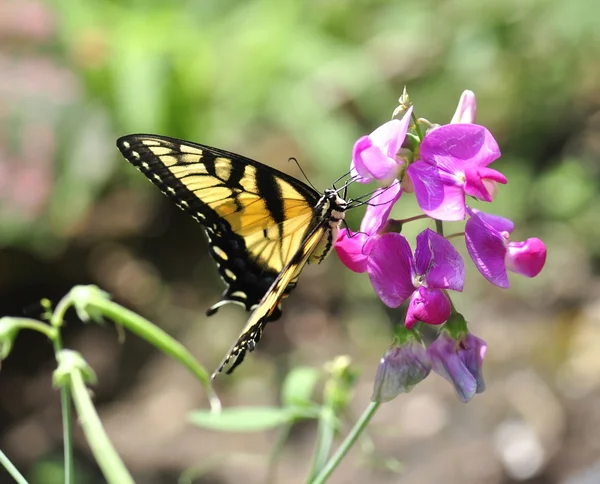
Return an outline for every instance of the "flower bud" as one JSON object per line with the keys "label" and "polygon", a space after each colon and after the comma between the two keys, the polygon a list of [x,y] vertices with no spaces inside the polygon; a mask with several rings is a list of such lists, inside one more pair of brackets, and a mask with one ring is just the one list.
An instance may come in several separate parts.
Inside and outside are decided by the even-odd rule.
{"label": "flower bud", "polygon": [[469,90],[465,90],[462,94],[460,100],[454,115],[451,121],[451,124],[471,124],[475,122],[476,112],[476,101],[475,94]]}
{"label": "flower bud", "polygon": [[476,393],[481,393],[486,389],[482,374],[482,365],[487,347],[485,341],[468,332],[458,339],[454,339],[447,331],[443,330],[435,342],[430,345],[427,351],[431,361],[433,371],[439,374],[453,385],[460,400],[464,403],[468,402]]}
{"label": "flower bud", "polygon": [[392,400],[401,393],[407,393],[418,383],[427,377],[431,370],[431,363],[426,350],[420,343],[413,339],[408,339],[405,343],[393,345],[380,360],[375,379],[373,393],[371,399],[372,401],[385,402]]}

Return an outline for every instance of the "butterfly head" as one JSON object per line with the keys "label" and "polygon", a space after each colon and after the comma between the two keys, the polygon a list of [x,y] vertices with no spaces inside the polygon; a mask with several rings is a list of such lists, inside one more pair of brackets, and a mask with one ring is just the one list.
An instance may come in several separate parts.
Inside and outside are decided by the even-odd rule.
{"label": "butterfly head", "polygon": [[347,207],[347,202],[342,198],[338,194],[338,190],[333,188],[329,188],[324,190],[322,199],[331,208],[332,212],[339,212],[342,214],[346,211]]}

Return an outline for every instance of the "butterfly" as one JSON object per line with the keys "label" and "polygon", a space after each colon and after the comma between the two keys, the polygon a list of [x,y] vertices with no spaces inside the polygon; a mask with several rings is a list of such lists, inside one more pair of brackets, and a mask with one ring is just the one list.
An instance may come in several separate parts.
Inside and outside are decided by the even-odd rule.
{"label": "butterfly", "polygon": [[297,179],[273,168],[240,155],[215,148],[164,136],[144,134],[132,134],[117,139],[117,146],[125,158],[138,169],[166,195],[204,227],[208,240],[210,254],[217,264],[219,274],[227,286],[219,301],[206,311],[209,317],[225,304],[232,303],[240,305],[252,312],[239,337],[213,374],[213,378],[227,367],[226,373],[231,373],[256,346],[267,323],[281,317],[281,302],[295,287],[300,274],[306,263],[321,263],[331,250],[349,204],[337,194],[341,189],[330,188],[321,193]]}

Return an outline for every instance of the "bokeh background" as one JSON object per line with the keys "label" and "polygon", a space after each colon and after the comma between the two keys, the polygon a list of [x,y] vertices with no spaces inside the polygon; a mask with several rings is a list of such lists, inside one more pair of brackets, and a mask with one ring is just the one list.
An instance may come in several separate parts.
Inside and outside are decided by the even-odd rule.
{"label": "bokeh background", "polygon": [[[490,127],[504,154],[494,166],[509,177],[490,210],[516,221],[515,241],[538,235],[548,246],[547,266],[536,280],[513,277],[510,291],[492,287],[470,265],[465,292],[454,300],[477,334],[489,343],[484,372],[489,389],[466,405],[459,403],[449,385],[434,374],[408,395],[383,405],[368,429],[380,455],[402,461],[400,475],[372,467],[357,449],[348,457],[330,482],[487,484],[530,483],[592,484],[600,482],[600,203],[600,3],[589,0],[369,0],[249,0],[44,2],[32,0],[0,0],[0,315],[35,315],[40,298],[60,299],[74,284],[94,283],[111,293],[116,301],[151,319],[184,342],[209,369],[217,365],[247,317],[238,307],[225,308],[208,320],[203,312],[223,290],[200,228],[122,159],[114,146],[117,136],[134,132],[152,132],[188,139],[238,152],[299,176],[288,158],[296,156],[316,186],[325,187],[347,170],[353,141],[388,119],[405,84],[420,116],[442,124],[449,121],[464,88],[477,93],[479,123]],[[171,483],[187,468],[206,465],[203,483],[263,482],[276,433],[226,434],[196,429],[186,422],[187,411],[207,405],[199,384],[183,369],[131,334],[123,342],[113,325],[85,325],[71,315],[64,344],[81,352],[99,375],[94,398],[110,436],[139,483]],[[367,404],[378,359],[387,347],[401,312],[386,312],[369,287],[367,277],[345,270],[334,255],[320,266],[307,268],[285,308],[284,320],[269,327],[258,349],[232,377],[219,379],[216,387],[226,406],[277,404],[280,382],[289,368],[298,365],[320,366],[337,355],[349,354],[360,373],[351,409],[358,415]],[[59,395],[52,388],[53,352],[40,335],[23,333],[0,371],[0,446],[34,483],[60,482],[61,442]],[[314,442],[315,428],[311,423],[295,427],[277,470],[278,483],[303,483]],[[82,435],[77,436],[77,464],[82,482],[102,482]],[[396,216],[415,214],[415,207],[407,196]],[[360,219],[359,213],[348,216],[354,228]],[[425,227],[414,225],[407,232],[413,235]],[[9,481],[0,469],[0,483]]]}

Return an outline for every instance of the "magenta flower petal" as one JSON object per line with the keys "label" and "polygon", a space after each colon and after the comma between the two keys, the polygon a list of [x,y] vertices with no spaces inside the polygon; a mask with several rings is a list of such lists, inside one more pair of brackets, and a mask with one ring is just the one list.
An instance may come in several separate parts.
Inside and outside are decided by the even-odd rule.
{"label": "magenta flower petal", "polygon": [[478,175],[484,180],[491,180],[502,184],[506,184],[508,180],[505,175],[498,171],[487,167],[481,167],[481,165],[478,169]]}
{"label": "magenta flower petal", "polygon": [[412,111],[412,106],[401,120],[395,119],[387,122],[379,127],[368,136],[363,136],[355,143],[352,156],[351,173],[359,175],[357,179],[360,183],[366,183],[374,179],[383,180],[395,177],[402,162],[397,159],[397,153],[405,139],[409,124]]}
{"label": "magenta flower petal", "polygon": [[495,140],[489,131],[485,127],[473,124],[452,124],[442,126],[428,133],[423,140],[420,149],[421,160],[435,165],[449,173],[462,173],[465,164],[474,164],[480,166],[486,166],[500,157],[500,150]]}
{"label": "magenta flower petal", "polygon": [[417,201],[421,209],[427,215],[433,218],[446,221],[463,220],[466,213],[465,196],[461,186],[445,183],[439,170],[434,166],[421,161],[417,161],[408,167],[407,172],[412,183]]}
{"label": "magenta flower petal", "polygon": [[381,148],[382,153],[388,157],[394,159],[405,138],[410,118],[405,115],[401,120],[393,119],[385,123],[372,132],[369,136],[373,142],[373,144]]}
{"label": "magenta flower petal", "polygon": [[511,271],[531,278],[537,276],[544,266],[546,259],[546,248],[543,242],[537,238],[531,238],[521,242],[509,242],[507,248],[507,252],[505,260],[506,268]]}
{"label": "magenta flower petal", "polygon": [[360,230],[370,235],[376,233],[383,228],[395,203],[400,197],[402,193],[401,185],[398,181],[394,181],[389,187],[377,189],[375,193],[371,198],[360,226]]}
{"label": "magenta flower petal", "polygon": [[475,394],[478,388],[477,380],[465,365],[458,353],[459,342],[453,339],[446,331],[442,331],[436,340],[431,344],[427,350],[431,360],[433,371],[440,375],[453,385],[460,400],[464,403],[468,402]]}
{"label": "magenta flower petal", "polygon": [[482,212],[478,210],[469,208],[469,216],[476,216],[483,222],[492,228],[499,232],[505,232],[508,234],[512,233],[514,229],[514,224],[511,220],[501,216],[493,214]]}
{"label": "magenta flower petal", "polygon": [[415,252],[415,263],[417,275],[425,275],[426,286],[430,288],[450,289],[462,292],[464,284],[464,262],[462,257],[451,243],[444,237],[429,229],[426,229],[417,236],[417,248]]}
{"label": "magenta flower petal", "polygon": [[367,268],[367,262],[368,254],[363,254],[363,248],[368,238],[367,234],[360,233],[354,234],[350,233],[346,230],[341,230],[338,234],[338,238],[334,246],[335,249],[342,263],[351,270],[358,273],[366,272]]}
{"label": "magenta flower petal", "polygon": [[510,286],[505,265],[505,257],[507,252],[506,245],[506,241],[502,234],[486,224],[479,214],[474,214],[467,222],[465,226],[465,239],[468,252],[477,268],[485,278],[493,284],[506,289]]}
{"label": "magenta flower petal", "polygon": [[373,178],[364,163],[361,154],[365,151],[371,148],[373,144],[371,139],[367,136],[363,136],[357,140],[353,148],[351,167],[351,175],[360,183],[369,183]]}
{"label": "magenta flower petal", "polygon": [[364,167],[373,178],[380,180],[394,177],[398,168],[398,164],[395,159],[387,156],[381,151],[379,147],[373,145],[357,153],[355,158],[358,167],[359,164]]}
{"label": "magenta flower petal", "polygon": [[367,263],[367,268],[372,286],[380,299],[389,307],[397,307],[409,297],[415,289],[412,282],[413,265],[412,252],[409,244],[403,235],[395,233],[385,233],[373,245]]}
{"label": "magenta flower petal", "polygon": [[419,321],[427,324],[436,325],[440,325],[447,321],[451,313],[451,304],[448,298],[442,290],[438,289],[428,289],[424,287],[420,287],[412,294],[407,312],[405,323],[406,327],[410,329]]}

